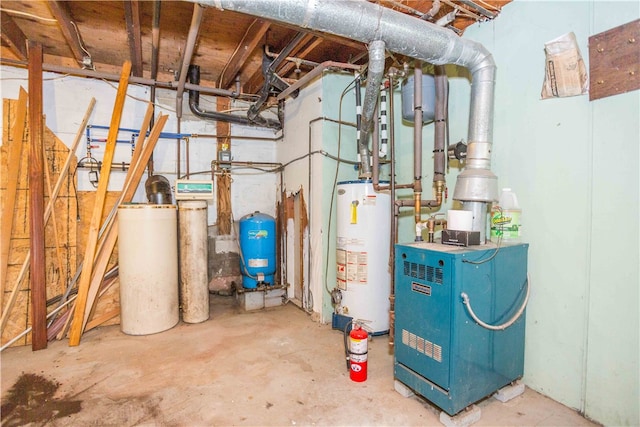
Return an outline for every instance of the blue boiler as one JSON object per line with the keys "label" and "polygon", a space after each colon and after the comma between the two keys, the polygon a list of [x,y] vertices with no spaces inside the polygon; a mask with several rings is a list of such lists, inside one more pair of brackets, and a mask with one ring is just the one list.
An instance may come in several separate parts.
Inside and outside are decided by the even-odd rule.
{"label": "blue boiler", "polygon": [[470,405],[490,395],[499,389],[522,377],[524,364],[525,312],[510,326],[503,330],[491,330],[481,326],[472,318],[460,295],[466,292],[471,307],[477,318],[489,325],[499,325],[511,320],[522,306],[527,294],[527,244],[503,244],[498,250],[494,244],[471,247],[461,247],[430,243],[398,244],[395,248],[395,299],[394,372],[395,378],[449,414],[454,415]]}

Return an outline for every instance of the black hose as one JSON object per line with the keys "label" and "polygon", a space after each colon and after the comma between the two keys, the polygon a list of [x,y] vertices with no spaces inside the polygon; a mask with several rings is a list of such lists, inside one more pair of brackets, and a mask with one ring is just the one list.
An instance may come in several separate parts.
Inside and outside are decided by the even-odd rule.
{"label": "black hose", "polygon": [[343,330],[344,346],[345,355],[346,361],[346,366],[348,371],[350,371],[351,367],[350,362],[350,352],[348,342],[348,335],[351,329],[348,328],[352,325],[351,321],[347,323],[346,324]]}

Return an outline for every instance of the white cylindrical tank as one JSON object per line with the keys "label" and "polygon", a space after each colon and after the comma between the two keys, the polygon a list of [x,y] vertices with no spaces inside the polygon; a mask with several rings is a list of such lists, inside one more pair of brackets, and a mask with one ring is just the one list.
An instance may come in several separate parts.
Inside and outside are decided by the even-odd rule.
{"label": "white cylindrical tank", "polygon": [[171,328],[179,322],[178,287],[177,220],[176,207],[172,205],[123,204],[118,209],[118,248],[120,287],[121,327],[122,332],[132,335],[143,335],[157,333]]}
{"label": "white cylindrical tank", "polygon": [[207,202],[203,200],[185,200],[178,202],[179,268],[180,298],[180,305],[182,313],[182,321],[189,323],[198,323],[206,321],[209,317],[209,298],[207,260],[208,256]]}
{"label": "white cylindrical tank", "polygon": [[375,333],[386,333],[389,329],[389,321],[390,271],[389,267],[391,202],[389,192],[375,192],[372,183],[367,180],[338,182],[337,191],[337,243],[336,247],[337,279],[337,286],[342,292],[342,300],[339,310],[341,314],[369,322],[364,324]]}

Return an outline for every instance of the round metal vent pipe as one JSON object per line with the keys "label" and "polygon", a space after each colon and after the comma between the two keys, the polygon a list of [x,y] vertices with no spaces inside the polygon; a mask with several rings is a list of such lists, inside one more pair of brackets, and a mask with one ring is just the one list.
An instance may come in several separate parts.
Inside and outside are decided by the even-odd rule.
{"label": "round metal vent pipe", "polygon": [[[388,50],[436,65],[455,64],[468,68],[472,75],[470,114],[468,132],[468,152],[466,168],[458,177],[454,193],[454,199],[470,203],[477,212],[478,204],[484,205],[498,199],[497,177],[491,171],[491,145],[493,136],[494,95],[496,66],[492,56],[484,46],[471,40],[461,38],[451,31],[412,16],[362,0],[310,0],[305,2],[298,0],[196,0],[201,4],[234,11],[299,27],[341,36],[369,44],[376,40],[384,41]],[[483,229],[482,218],[474,222],[474,229]]]}

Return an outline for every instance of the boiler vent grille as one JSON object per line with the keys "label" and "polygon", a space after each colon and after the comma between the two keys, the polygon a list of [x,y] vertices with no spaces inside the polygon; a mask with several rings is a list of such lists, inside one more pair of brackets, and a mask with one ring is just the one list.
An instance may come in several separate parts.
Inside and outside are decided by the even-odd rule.
{"label": "boiler vent grille", "polygon": [[423,264],[413,263],[415,262],[404,261],[404,275],[410,277],[415,278],[421,280],[426,280],[433,283],[439,284],[443,284],[443,269],[439,267],[427,266]]}
{"label": "boiler vent grille", "polygon": [[402,331],[402,343],[407,346],[418,351],[428,357],[433,359],[438,362],[442,362],[442,347],[427,340],[408,331],[404,329]]}
{"label": "boiler vent grille", "polygon": [[404,274],[407,276],[423,280],[425,279],[425,271],[426,269],[424,264],[420,264],[406,261],[404,263]]}

